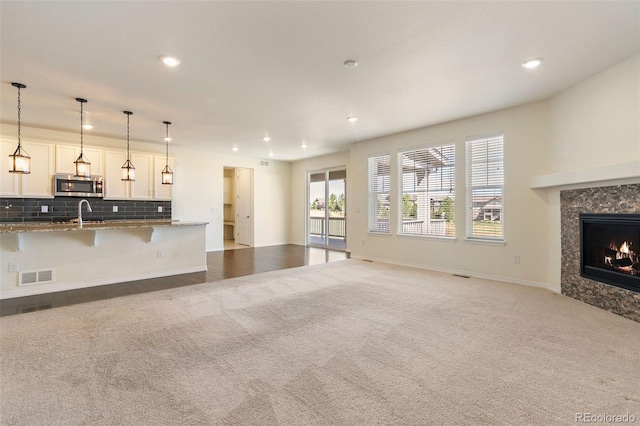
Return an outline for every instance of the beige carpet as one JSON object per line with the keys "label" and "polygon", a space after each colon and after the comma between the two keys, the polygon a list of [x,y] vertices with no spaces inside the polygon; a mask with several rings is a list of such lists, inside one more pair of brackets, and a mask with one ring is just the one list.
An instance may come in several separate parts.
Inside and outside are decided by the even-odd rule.
{"label": "beige carpet", "polygon": [[640,324],[546,290],[353,260],[311,266],[1,318],[1,425],[205,425],[222,424],[287,425],[360,425],[383,424],[410,425],[537,425],[576,424],[576,414],[607,415],[635,415],[640,424]]}

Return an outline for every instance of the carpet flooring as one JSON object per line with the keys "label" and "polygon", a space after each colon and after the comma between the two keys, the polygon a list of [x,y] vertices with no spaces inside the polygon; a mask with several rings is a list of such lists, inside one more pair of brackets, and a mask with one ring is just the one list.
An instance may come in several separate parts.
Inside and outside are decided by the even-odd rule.
{"label": "carpet flooring", "polygon": [[640,324],[546,290],[352,259],[340,262],[290,269],[0,318],[0,421],[2,425],[514,425],[576,424],[580,416],[634,416],[640,423]]}

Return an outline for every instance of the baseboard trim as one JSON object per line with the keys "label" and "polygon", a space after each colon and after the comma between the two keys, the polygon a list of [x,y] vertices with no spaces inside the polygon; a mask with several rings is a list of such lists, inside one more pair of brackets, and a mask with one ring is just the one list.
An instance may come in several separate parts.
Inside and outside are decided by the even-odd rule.
{"label": "baseboard trim", "polygon": [[367,257],[352,255],[350,258],[362,260],[369,260],[378,262],[427,270],[431,270],[444,273],[468,276],[476,278],[491,280],[545,289],[557,293],[561,292],[559,284],[558,286],[548,283],[539,282],[507,277],[481,273],[458,269],[446,268],[433,265],[420,264],[408,262],[401,262],[385,258]]}
{"label": "baseboard trim", "polygon": [[0,300],[50,293],[111,284],[170,276],[199,272],[207,272],[207,265],[174,269],[166,271],[149,272],[122,277],[110,277],[91,281],[51,284],[44,284],[40,287],[35,288],[31,287],[19,287],[15,290],[8,292],[3,292],[0,295]]}

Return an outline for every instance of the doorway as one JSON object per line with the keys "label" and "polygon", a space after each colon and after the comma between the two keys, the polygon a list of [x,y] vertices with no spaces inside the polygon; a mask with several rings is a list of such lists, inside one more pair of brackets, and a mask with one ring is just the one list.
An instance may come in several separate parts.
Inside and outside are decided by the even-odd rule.
{"label": "doorway", "polygon": [[346,168],[333,168],[316,171],[308,172],[307,235],[307,242],[309,246],[328,248],[338,250],[346,250]]}
{"label": "doorway", "polygon": [[224,167],[224,173],[223,180],[224,184],[223,201],[223,243],[225,250],[253,247],[253,170],[242,168]]}

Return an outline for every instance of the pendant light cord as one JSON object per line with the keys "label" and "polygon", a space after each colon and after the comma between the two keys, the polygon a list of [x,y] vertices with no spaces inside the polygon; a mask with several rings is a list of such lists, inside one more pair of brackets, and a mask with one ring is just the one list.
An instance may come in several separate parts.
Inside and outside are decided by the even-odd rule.
{"label": "pendant light cord", "polygon": [[84,129],[83,120],[84,116],[83,107],[84,102],[80,102],[81,106],[81,112],[80,110],[81,116],[81,127],[80,131],[81,137],[81,151],[80,155],[82,158],[83,152],[83,127]]}
{"label": "pendant light cord", "polygon": [[22,147],[21,146],[21,87],[17,85],[18,93],[18,104],[17,108],[18,114],[18,123],[17,121],[18,129],[18,148]]}
{"label": "pendant light cord", "polygon": [[166,126],[166,135],[165,140],[166,144],[166,159],[165,166],[168,167],[168,151],[169,133],[169,123],[167,122],[165,122]]}
{"label": "pendant light cord", "polygon": [[130,141],[129,143],[130,138],[129,127],[130,114],[131,113],[127,114],[127,161],[129,161],[130,157],[129,158],[129,153]]}

